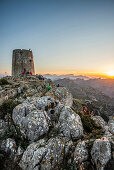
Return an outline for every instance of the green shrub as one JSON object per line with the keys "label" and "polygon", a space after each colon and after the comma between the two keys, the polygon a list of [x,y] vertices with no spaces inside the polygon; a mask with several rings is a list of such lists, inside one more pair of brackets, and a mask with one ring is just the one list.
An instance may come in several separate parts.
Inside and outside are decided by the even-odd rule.
{"label": "green shrub", "polygon": [[92,120],[91,115],[84,114],[79,112],[78,114],[80,117],[85,131],[88,132],[92,132],[92,130],[95,130],[93,129],[98,128],[95,123],[93,119]]}
{"label": "green shrub", "polygon": [[9,99],[5,101],[1,104],[3,105],[0,105],[0,118],[3,119],[4,119],[5,115],[8,113],[10,115],[12,115],[13,109],[19,104],[21,103],[15,101],[11,99]]}
{"label": "green shrub", "polygon": [[8,125],[7,129],[5,131],[4,135],[0,137],[0,141],[5,140],[8,138],[13,138],[16,142],[17,146],[20,146],[24,149],[26,149],[29,144],[29,141],[26,139],[22,137],[19,127],[15,126],[13,121],[12,119],[10,125]]}
{"label": "green shrub", "polygon": [[85,132],[90,133],[92,133],[96,131],[97,133],[98,130],[102,130],[102,128],[96,125],[96,124],[92,118],[91,119],[91,115],[84,114],[79,112],[78,114],[80,117],[84,128]]}
{"label": "green shrub", "polygon": [[19,104],[21,103],[15,101],[11,99],[7,99],[9,100],[4,101],[0,107],[0,117],[1,119],[5,119],[5,115],[7,115],[7,121],[9,122],[7,126],[7,130],[6,128],[4,135],[0,137],[0,141],[8,138],[13,138],[16,142],[17,146],[21,146],[22,148],[26,149],[29,144],[29,141],[26,139],[22,137],[19,127],[15,126],[15,125],[12,119],[12,113],[14,108]]}
{"label": "green shrub", "polygon": [[5,78],[1,78],[0,81],[0,85],[6,85],[10,83],[5,79]]}

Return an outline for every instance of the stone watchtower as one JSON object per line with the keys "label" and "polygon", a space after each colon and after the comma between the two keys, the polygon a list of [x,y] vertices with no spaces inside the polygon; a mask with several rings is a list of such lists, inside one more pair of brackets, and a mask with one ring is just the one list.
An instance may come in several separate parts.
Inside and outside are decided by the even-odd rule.
{"label": "stone watchtower", "polygon": [[31,72],[34,76],[35,72],[34,67],[33,54],[31,50],[19,49],[15,49],[14,51],[13,49],[12,64],[12,76],[17,76],[21,74],[23,73],[21,72],[27,72],[25,73],[29,72],[29,73]]}

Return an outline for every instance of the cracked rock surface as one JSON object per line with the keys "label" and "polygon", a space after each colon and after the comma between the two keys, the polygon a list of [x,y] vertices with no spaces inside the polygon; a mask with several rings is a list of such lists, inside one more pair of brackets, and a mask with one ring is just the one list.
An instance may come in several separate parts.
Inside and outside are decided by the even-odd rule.
{"label": "cracked rock surface", "polygon": [[72,106],[73,100],[72,94],[69,92],[69,90],[64,87],[56,87],[58,88],[54,88],[50,90],[50,91],[46,93],[47,96],[51,96],[55,98],[55,99],[60,101],[61,103],[62,104],[63,104],[70,107]]}
{"label": "cracked rock surface", "polygon": [[[48,105],[51,99],[51,97],[49,101],[48,99],[50,98],[44,97],[40,98],[41,99],[37,98],[36,100],[36,98],[32,100],[33,103],[28,102],[28,101],[23,103],[23,104],[18,105],[13,111],[13,115],[12,116],[14,123],[20,127],[20,130],[23,136],[32,142],[38,140],[40,137],[41,136],[47,133],[49,129],[50,122],[50,118],[47,113],[42,107],[44,107],[44,103],[47,98],[48,102],[45,105]],[[42,110],[39,109],[42,108]]]}
{"label": "cracked rock surface", "polygon": [[107,138],[100,138],[102,139],[97,139],[95,140],[92,148],[91,153],[92,158],[96,165],[97,169],[103,169],[107,163],[111,158],[111,145]]}
{"label": "cracked rock surface", "polygon": [[78,163],[82,163],[82,162],[87,160],[88,158],[88,150],[87,150],[85,141],[82,141],[78,143],[75,149],[74,154],[74,160]]}
{"label": "cracked rock surface", "polygon": [[70,107],[66,106],[62,109],[59,119],[60,125],[60,131],[62,134],[62,135],[71,139],[78,139],[82,137],[83,135],[83,126],[80,118],[79,115],[74,112]]}
{"label": "cracked rock surface", "polygon": [[52,138],[47,142],[44,140],[39,140],[38,142],[30,144],[24,153],[20,162],[20,167],[25,170],[33,170],[41,168],[43,170],[47,169],[51,170],[51,169],[59,167],[59,165],[63,162],[64,156],[68,154],[69,150],[72,145],[72,141],[67,140],[69,139],[64,138],[60,138],[56,137],[57,138]]}

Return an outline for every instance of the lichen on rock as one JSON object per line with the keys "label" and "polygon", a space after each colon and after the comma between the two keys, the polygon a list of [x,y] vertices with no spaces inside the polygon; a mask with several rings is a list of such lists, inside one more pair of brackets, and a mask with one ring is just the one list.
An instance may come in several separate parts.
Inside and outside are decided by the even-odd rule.
{"label": "lichen on rock", "polygon": [[62,111],[61,111],[59,119],[60,125],[60,131],[63,137],[64,136],[74,140],[77,139],[81,138],[83,135],[83,126],[80,118],[79,115],[74,112],[70,107],[66,106],[64,107],[63,107]]}
{"label": "lichen on rock", "polygon": [[73,103],[73,96],[72,95],[67,88],[63,87],[55,87],[57,88],[53,88],[48,92],[46,94],[47,96],[51,96],[55,98],[55,99],[60,101],[60,103],[64,105],[69,106],[71,107]]}
{"label": "lichen on rock", "polygon": [[92,158],[96,165],[96,168],[99,169],[103,169],[107,163],[111,158],[111,145],[107,138],[105,136],[104,138],[98,139],[95,140],[92,148],[91,153]]}
{"label": "lichen on rock", "polygon": [[70,147],[72,146],[72,142],[65,138],[61,138],[55,137],[57,138],[52,138],[47,142],[44,140],[40,140],[37,142],[30,144],[27,149],[24,153],[20,162],[20,166],[23,170],[27,170],[34,169],[32,170],[39,169],[43,169],[41,170],[48,169],[50,170],[54,168],[59,168],[60,165],[63,161],[64,156],[68,154],[69,152]]}

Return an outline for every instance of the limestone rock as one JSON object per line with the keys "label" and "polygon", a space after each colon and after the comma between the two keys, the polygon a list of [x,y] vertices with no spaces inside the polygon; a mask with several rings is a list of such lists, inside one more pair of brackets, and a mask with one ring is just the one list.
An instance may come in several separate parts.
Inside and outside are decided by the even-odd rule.
{"label": "limestone rock", "polygon": [[22,91],[22,87],[18,87],[17,92],[20,94]]}
{"label": "limestone rock", "polygon": [[12,159],[16,153],[16,143],[14,139],[9,138],[7,139],[2,141],[1,146],[1,150],[9,154]]}
{"label": "limestone rock", "polygon": [[103,137],[105,138],[97,139],[95,140],[92,148],[91,153],[92,158],[96,165],[97,169],[104,169],[104,168],[107,163],[111,158],[111,147],[110,143],[107,138]]}
{"label": "limestone rock", "polygon": [[74,161],[76,161],[76,163],[82,163],[82,162],[87,160],[88,158],[88,150],[87,150],[85,141],[82,141],[78,143],[75,149],[74,154]]}
{"label": "limestone rock", "polygon": [[24,150],[20,145],[17,150],[17,156],[19,156],[23,154]]}
{"label": "limestone rock", "polygon": [[45,111],[39,111],[41,110],[37,111],[39,110],[31,112],[29,115],[27,115],[25,119],[22,119],[20,126],[21,131],[23,135],[23,137],[25,133],[25,137],[29,139],[27,140],[34,141],[35,141],[39,139],[39,137],[47,133],[49,129],[50,118],[49,117]]}
{"label": "limestone rock", "polygon": [[103,129],[106,125],[106,122],[104,120],[101,116],[91,116],[91,118],[95,121],[96,125],[102,127]]}
{"label": "limestone rock", "polygon": [[108,123],[109,127],[109,131],[114,135],[114,117],[110,117],[110,119]]}
{"label": "limestone rock", "polygon": [[[50,96],[43,96],[43,97],[41,97],[41,98],[39,97],[39,98],[38,97],[34,104],[36,106],[36,108],[41,110],[45,110],[47,108],[47,109],[53,105],[53,108],[55,106],[55,100],[51,97]],[[48,107],[48,108],[47,108]]]}
{"label": "limestone rock", "polygon": [[14,123],[20,127],[20,130],[23,136],[29,140],[31,141],[35,141],[39,139],[39,137],[47,133],[49,129],[50,123],[50,118],[47,113],[46,111],[40,110],[36,108],[34,104],[27,102],[22,104],[21,104],[16,107],[13,111],[13,115],[12,116]]}
{"label": "limestone rock", "polygon": [[70,94],[69,90],[64,87],[56,87],[58,88],[53,88],[48,92],[46,94],[47,96],[51,96],[55,98],[55,99],[60,101],[63,105],[70,106],[71,107],[73,102],[73,98],[71,92]]}
{"label": "limestone rock", "polygon": [[67,155],[69,150],[72,145],[72,142],[67,140],[64,138],[51,138],[47,143],[43,140],[39,140],[39,141],[28,146],[28,147],[24,153],[20,162],[20,167],[24,170],[34,170],[38,169],[45,170],[47,169],[50,170],[54,168],[58,168],[58,166],[62,163],[64,155]]}
{"label": "limestone rock", "polygon": [[2,91],[2,87],[0,85],[0,91]]}
{"label": "limestone rock", "polygon": [[14,108],[12,116],[13,120],[16,125],[20,125],[20,124],[22,120],[23,119],[30,113],[33,111],[36,111],[36,107],[33,105],[31,104],[30,106],[30,103],[26,102],[22,103],[24,104],[20,104]]}
{"label": "limestone rock", "polygon": [[62,110],[60,114],[59,120],[60,126],[60,131],[62,135],[71,139],[78,139],[82,137],[83,135],[83,128],[81,120],[78,114],[75,113],[70,107],[66,106],[62,109]]}
{"label": "limestone rock", "polygon": [[0,119],[0,136],[2,137],[4,134],[7,127],[7,122],[3,121],[5,120]]}

